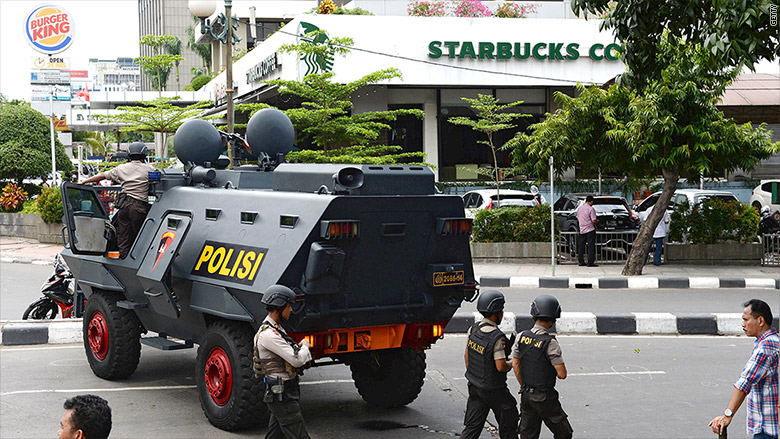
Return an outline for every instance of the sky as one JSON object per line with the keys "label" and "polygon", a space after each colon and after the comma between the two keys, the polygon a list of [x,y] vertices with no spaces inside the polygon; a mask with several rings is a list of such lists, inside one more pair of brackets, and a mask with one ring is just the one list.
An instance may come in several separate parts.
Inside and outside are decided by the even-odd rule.
{"label": "sky", "polygon": [[87,70],[89,58],[112,59],[119,57],[139,57],[138,0],[97,0],[77,1],[57,0],[47,1],[25,0],[0,0],[0,92],[8,98],[30,100],[30,73],[32,65],[31,58],[42,55],[27,43],[24,28],[25,20],[28,13],[38,5],[48,3],[65,8],[73,19],[75,32],[73,42],[67,50],[56,55],[70,58],[70,70]]}

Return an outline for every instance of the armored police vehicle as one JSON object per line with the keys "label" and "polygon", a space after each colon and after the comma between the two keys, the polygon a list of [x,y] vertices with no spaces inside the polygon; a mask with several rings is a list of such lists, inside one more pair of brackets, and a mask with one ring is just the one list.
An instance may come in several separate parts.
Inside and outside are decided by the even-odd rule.
{"label": "armored police vehicle", "polygon": [[263,421],[262,381],[252,373],[253,336],[267,314],[260,297],[270,285],[280,284],[294,289],[297,298],[292,317],[284,325],[295,340],[309,339],[316,365],[338,363],[349,364],[358,392],[368,403],[386,407],[407,405],[421,392],[425,370],[425,350],[443,335],[443,329],[464,300],[473,300],[477,293],[469,246],[472,223],[465,216],[461,197],[436,194],[433,173],[426,167],[284,163],[284,155],[293,145],[294,131],[288,118],[276,109],[258,111],[247,126],[247,146],[265,158],[256,165],[225,169],[222,135],[203,119],[185,122],[175,134],[174,147],[185,170],[166,169],[152,182],[153,205],[126,259],[107,258],[111,224],[95,187],[68,183],[62,185],[67,241],[62,253],[87,299],[83,322],[85,352],[92,370],[99,377],[111,380],[129,377],[139,364],[141,343],[166,350],[198,346],[195,377],[201,405],[211,424],[228,431]]}

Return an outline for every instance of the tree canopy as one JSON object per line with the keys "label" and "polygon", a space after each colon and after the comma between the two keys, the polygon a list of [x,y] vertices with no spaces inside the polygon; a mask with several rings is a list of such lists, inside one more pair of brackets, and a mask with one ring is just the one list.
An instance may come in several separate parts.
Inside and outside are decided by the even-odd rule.
{"label": "tree canopy", "polygon": [[[165,90],[167,85],[168,76],[172,67],[185,58],[180,55],[181,49],[181,40],[177,43],[178,38],[170,35],[145,35],[141,37],[140,43],[151,48],[154,54],[150,56],[140,56],[135,60],[141,67],[150,80],[153,88],[159,91]],[[178,54],[171,54],[171,51],[175,51],[178,46]]]}

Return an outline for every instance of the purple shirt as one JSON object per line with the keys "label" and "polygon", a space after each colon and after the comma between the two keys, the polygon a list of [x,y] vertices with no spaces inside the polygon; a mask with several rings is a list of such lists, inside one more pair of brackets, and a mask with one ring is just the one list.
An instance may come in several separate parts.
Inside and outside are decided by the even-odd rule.
{"label": "purple shirt", "polygon": [[750,436],[763,432],[770,436],[778,437],[778,364],[780,353],[780,339],[777,332],[773,329],[768,329],[754,343],[754,347],[751,357],[747,363],[734,386],[747,394],[747,431]]}
{"label": "purple shirt", "polygon": [[578,220],[580,233],[583,234],[588,233],[595,230],[595,224],[593,223],[597,218],[595,209],[587,203],[583,203],[582,205],[578,207],[576,216]]}

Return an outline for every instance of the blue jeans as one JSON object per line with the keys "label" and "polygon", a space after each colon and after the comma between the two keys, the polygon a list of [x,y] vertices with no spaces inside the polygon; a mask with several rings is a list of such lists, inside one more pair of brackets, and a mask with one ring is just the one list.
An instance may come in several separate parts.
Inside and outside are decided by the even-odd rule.
{"label": "blue jeans", "polygon": [[[654,265],[658,266],[661,265],[661,257],[663,248],[664,236],[659,238],[653,238],[653,243],[655,244],[654,259]],[[649,255],[649,251],[647,255],[646,255],[644,263],[646,264]]]}
{"label": "blue jeans", "polygon": [[767,434],[762,431],[763,432],[754,435],[753,438],[754,439],[778,439],[774,436],[771,436]]}

